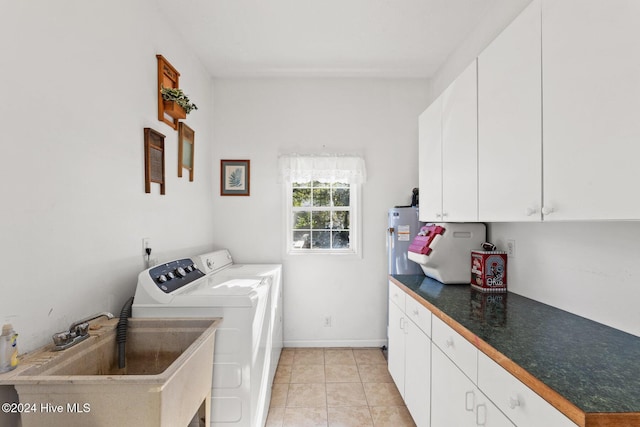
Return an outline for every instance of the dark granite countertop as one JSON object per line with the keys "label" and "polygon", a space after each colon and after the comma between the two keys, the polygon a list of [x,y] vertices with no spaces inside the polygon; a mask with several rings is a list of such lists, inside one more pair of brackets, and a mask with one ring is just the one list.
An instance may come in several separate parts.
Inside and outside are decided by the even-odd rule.
{"label": "dark granite countertop", "polygon": [[479,292],[466,285],[444,285],[432,279],[417,275],[396,275],[392,277],[447,315],[586,413],[613,413],[640,412],[640,338],[610,327],[513,293],[485,293]]}

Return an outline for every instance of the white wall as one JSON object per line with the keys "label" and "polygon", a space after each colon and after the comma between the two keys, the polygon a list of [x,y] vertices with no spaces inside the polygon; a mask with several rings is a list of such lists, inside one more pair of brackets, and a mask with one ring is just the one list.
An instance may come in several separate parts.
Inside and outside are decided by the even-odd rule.
{"label": "white wall", "polygon": [[506,247],[506,240],[513,239],[516,243],[516,256],[508,261],[508,288],[514,292],[546,303],[625,331],[640,336],[640,311],[637,306],[640,299],[640,272],[637,267],[640,259],[640,222],[562,222],[558,223],[515,224],[502,223],[489,225],[491,239],[500,247]]}
{"label": "white wall", "polygon": [[[637,304],[640,299],[640,272],[636,267],[640,258],[640,225],[636,222],[574,222],[570,223],[506,224],[490,224],[488,230],[489,238],[504,250],[507,239],[516,239],[516,257],[508,260],[508,287],[512,291],[636,335],[640,336],[640,311]],[[505,1],[496,2],[498,8],[486,16],[484,21],[452,55],[432,79],[431,99],[437,97],[468,63],[473,60],[514,17],[529,4],[531,0]]]}
{"label": "white wall", "polygon": [[[117,315],[124,301],[134,293],[138,273],[143,269],[142,237],[152,238],[153,256],[161,260],[212,248],[213,182],[210,170],[211,116],[211,79],[189,49],[174,35],[152,0],[99,2],[34,0],[25,2],[2,2],[3,23],[0,27],[0,66],[4,101],[0,103],[1,145],[3,154],[0,221],[0,290],[0,323],[10,319],[18,333],[21,353],[51,342],[51,334],[69,327],[71,322],[106,309]],[[180,85],[199,107],[186,121],[195,131],[195,182],[177,178],[177,132],[157,120],[157,52],[165,56],[181,73]],[[159,196],[159,187],[154,183],[151,194],[144,194],[143,128],[148,126],[166,135],[166,196]]]}
{"label": "white wall", "polygon": [[[330,345],[377,346],[386,342],[386,317],[387,297],[385,233],[388,207],[410,203],[411,189],[417,185],[417,115],[427,107],[427,80],[345,79],[215,79],[214,84],[214,170],[219,175],[219,159],[251,159],[251,197],[220,197],[218,188],[215,196],[216,218],[214,231],[216,244],[228,247],[238,262],[282,262],[284,266],[284,302],[285,344],[291,346],[317,346]],[[285,256],[283,223],[284,213],[282,184],[278,183],[277,154],[290,152],[307,153],[356,153],[364,155],[369,179],[363,187],[363,258],[320,255]],[[322,327],[324,315],[332,316],[333,328]]]}

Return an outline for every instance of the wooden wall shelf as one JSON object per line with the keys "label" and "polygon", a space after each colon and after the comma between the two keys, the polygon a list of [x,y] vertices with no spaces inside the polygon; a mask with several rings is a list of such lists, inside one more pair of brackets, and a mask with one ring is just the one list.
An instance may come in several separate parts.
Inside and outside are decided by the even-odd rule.
{"label": "wooden wall shelf", "polygon": [[174,120],[185,119],[186,117],[186,113],[184,109],[174,101],[168,101],[162,100],[164,110],[164,114],[171,116]]}
{"label": "wooden wall shelf", "polygon": [[[173,102],[164,103],[161,92],[162,87],[171,88],[179,88],[179,78],[180,74],[163,56],[158,54],[157,56],[158,74],[158,120],[167,124],[174,129],[178,128],[179,119],[185,119],[186,115],[183,109]],[[167,104],[176,105],[182,112],[182,116],[173,109],[173,107]]]}

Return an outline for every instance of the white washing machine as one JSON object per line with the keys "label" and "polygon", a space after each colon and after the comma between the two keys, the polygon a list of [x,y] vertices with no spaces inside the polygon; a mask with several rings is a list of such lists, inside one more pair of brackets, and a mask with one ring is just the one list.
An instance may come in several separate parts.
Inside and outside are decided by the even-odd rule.
{"label": "white washing machine", "polygon": [[273,378],[282,346],[281,264],[253,264],[235,265],[228,251],[223,250],[162,264],[143,271],[139,276],[133,307],[133,317],[223,317],[223,323],[216,333],[213,366],[213,382],[211,406],[211,425],[218,427],[263,426],[266,422]]}

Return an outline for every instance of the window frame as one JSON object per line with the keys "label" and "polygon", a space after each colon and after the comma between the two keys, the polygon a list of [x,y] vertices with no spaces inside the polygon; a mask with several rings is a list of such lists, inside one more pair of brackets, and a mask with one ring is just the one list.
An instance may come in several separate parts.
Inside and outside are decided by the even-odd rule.
{"label": "window frame", "polygon": [[[293,190],[300,187],[291,182],[286,182],[283,187],[285,195],[284,199],[285,207],[285,253],[289,255],[325,255],[354,256],[361,257],[361,225],[362,221],[361,216],[361,184],[349,183],[349,209],[350,214],[349,235],[349,249],[331,248],[322,249],[312,248],[295,248],[293,245],[293,220],[295,212],[319,210],[325,210],[330,212],[344,210],[339,207],[326,207],[326,209],[317,209],[319,206],[312,206],[299,208],[293,206]],[[341,181],[333,181],[332,184]]]}

